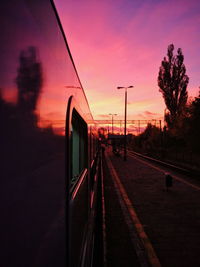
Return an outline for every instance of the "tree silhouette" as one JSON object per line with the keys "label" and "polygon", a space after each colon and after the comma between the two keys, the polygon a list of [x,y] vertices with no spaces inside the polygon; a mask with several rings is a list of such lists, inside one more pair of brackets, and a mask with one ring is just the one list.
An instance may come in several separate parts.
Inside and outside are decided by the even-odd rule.
{"label": "tree silhouette", "polygon": [[184,111],[187,101],[188,95],[187,90],[187,86],[190,78],[186,74],[186,69],[183,63],[184,57],[180,48],[177,51],[177,55],[173,56],[174,46],[175,45],[171,44],[168,46],[167,59],[165,56],[161,64],[159,71],[158,80],[158,85],[163,96],[168,112],[166,115],[166,120],[168,127],[172,129],[176,127],[180,121]]}
{"label": "tree silhouette", "polygon": [[199,90],[199,95],[194,99],[190,106],[190,110],[189,125],[188,138],[191,146],[193,150],[200,152],[200,144],[199,140],[200,132],[200,92]]}
{"label": "tree silhouette", "polygon": [[18,103],[17,101],[18,108],[20,108],[23,112],[31,114],[35,111],[37,102],[41,91],[42,83],[43,80],[42,75],[42,69],[41,64],[38,59],[37,56],[37,51],[35,47],[30,47],[26,50],[21,51],[19,58],[20,65],[18,69],[18,74],[16,80],[17,85],[18,89]]}

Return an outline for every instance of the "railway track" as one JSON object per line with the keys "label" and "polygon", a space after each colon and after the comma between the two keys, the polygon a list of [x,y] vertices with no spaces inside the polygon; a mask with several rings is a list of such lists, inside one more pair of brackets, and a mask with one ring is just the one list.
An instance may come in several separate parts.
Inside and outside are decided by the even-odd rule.
{"label": "railway track", "polygon": [[179,166],[165,161],[159,160],[149,156],[144,155],[140,153],[134,151],[128,150],[129,155],[136,155],[147,160],[155,163],[160,165],[171,169],[179,172],[183,174],[186,174],[192,176],[200,176],[200,172],[197,170],[184,168]]}
{"label": "railway track", "polygon": [[172,173],[173,179],[177,179],[176,180],[186,184],[191,187],[192,187],[197,190],[200,190],[200,182],[195,178],[199,177],[197,171],[195,174],[193,171],[186,169],[180,167],[160,160],[155,159],[151,157],[143,155],[139,153],[131,151],[128,152],[128,153],[130,157],[134,157],[135,159],[139,160],[152,168],[157,169],[157,170],[165,175],[165,173]]}

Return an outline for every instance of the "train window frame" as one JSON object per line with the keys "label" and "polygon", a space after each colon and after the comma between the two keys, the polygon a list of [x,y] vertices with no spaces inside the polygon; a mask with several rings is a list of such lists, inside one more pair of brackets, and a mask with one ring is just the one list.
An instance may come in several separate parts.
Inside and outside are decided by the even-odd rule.
{"label": "train window frame", "polygon": [[[66,172],[65,178],[66,176],[66,184],[67,200],[68,204],[72,199],[74,199],[76,195],[74,192],[78,193],[78,189],[85,178],[88,174],[88,165],[89,157],[88,152],[89,154],[88,147],[88,127],[87,120],[85,120],[80,108],[74,96],[73,95],[69,98],[68,102],[66,116],[66,128],[65,132],[66,142],[66,153],[65,151],[66,158],[66,162],[65,166]],[[73,122],[75,118],[83,127],[84,129],[85,147],[85,151],[81,153],[84,154],[84,158],[85,158],[84,162],[83,167],[77,176],[72,183],[73,174],[73,170],[72,172],[73,166],[72,158],[73,140]]]}
{"label": "train window frame", "polygon": [[72,158],[71,167],[71,177],[70,181],[72,187],[82,175],[83,172],[88,168],[87,164],[88,160],[88,138],[87,133],[88,131],[86,122],[85,122],[75,108],[73,108],[71,122],[71,160]]}

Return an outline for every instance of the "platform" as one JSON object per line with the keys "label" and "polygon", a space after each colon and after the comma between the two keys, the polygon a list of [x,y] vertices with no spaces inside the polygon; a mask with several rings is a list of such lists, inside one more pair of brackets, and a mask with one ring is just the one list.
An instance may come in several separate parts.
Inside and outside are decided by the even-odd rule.
{"label": "platform", "polygon": [[[199,254],[200,242],[200,212],[199,208],[200,204],[200,189],[199,185],[188,182],[184,182],[184,177],[174,173],[173,186],[168,192],[165,187],[164,172],[162,168],[155,166],[136,157],[128,156],[127,162],[121,157],[114,156],[110,148],[106,150],[103,160],[104,184],[105,206],[106,213],[105,217],[106,227],[106,258],[107,266],[121,266],[125,267],[132,266],[138,267],[143,266],[183,267],[200,266],[200,258]],[[118,177],[119,181],[116,186],[116,176]]]}

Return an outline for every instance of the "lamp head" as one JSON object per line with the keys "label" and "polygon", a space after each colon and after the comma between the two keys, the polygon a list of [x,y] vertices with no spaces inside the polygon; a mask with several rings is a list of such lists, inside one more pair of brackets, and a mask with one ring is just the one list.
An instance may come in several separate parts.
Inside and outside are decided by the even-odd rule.
{"label": "lamp head", "polygon": [[135,86],[123,87],[119,86],[119,87],[116,88],[118,89],[122,89],[133,88]]}

